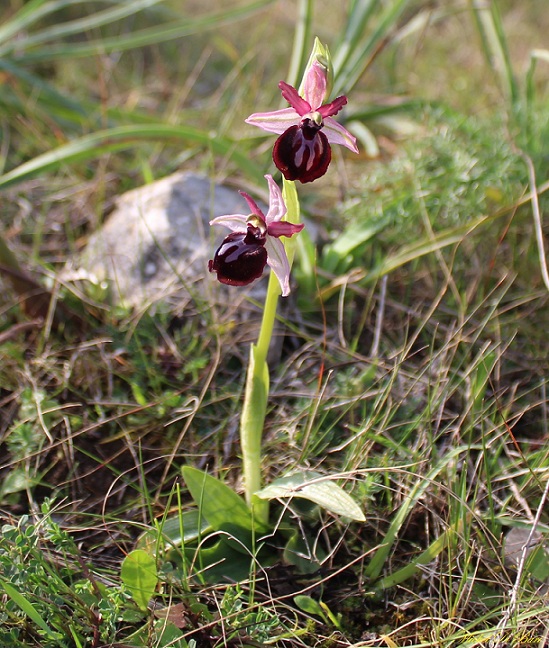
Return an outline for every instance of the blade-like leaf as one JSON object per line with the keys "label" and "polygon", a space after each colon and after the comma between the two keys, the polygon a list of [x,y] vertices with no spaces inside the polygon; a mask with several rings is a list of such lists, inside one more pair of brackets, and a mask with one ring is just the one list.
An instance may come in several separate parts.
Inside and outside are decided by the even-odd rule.
{"label": "blade-like leaf", "polygon": [[[17,43],[13,43],[12,47],[17,48],[17,46],[25,48],[57,39],[64,38],[71,35],[85,33],[104,25],[112,23],[137,13],[145,9],[157,4],[163,0],[134,0],[132,3],[119,5],[102,11],[98,11],[90,15],[70,21],[58,22],[33,34],[24,36],[22,40],[18,39]],[[4,55],[8,48],[5,46],[0,49],[0,54]]]}
{"label": "blade-like leaf", "polygon": [[43,48],[37,49],[18,55],[16,60],[20,63],[33,63],[50,61],[69,58],[95,56],[99,53],[103,55],[156,44],[197,33],[201,33],[205,30],[215,28],[233,21],[241,19],[271,3],[274,0],[257,0],[247,5],[224,10],[192,19],[186,18],[166,24],[157,25],[112,37],[105,37],[84,42],[64,43],[54,45],[46,44]]}
{"label": "blade-like leaf", "polygon": [[[297,571],[302,574],[311,574],[317,572],[321,566],[321,562],[326,556],[319,546],[315,543],[313,538],[305,539],[296,528],[284,546],[283,554],[284,562],[297,568]],[[310,549],[314,546],[314,552]]]}
{"label": "blade-like leaf", "polygon": [[276,480],[255,494],[262,499],[280,499],[298,497],[306,499],[313,502],[329,512],[358,521],[365,521],[365,515],[353,498],[334,482],[332,478],[323,476],[311,471],[299,472]]}
{"label": "blade-like leaf", "polygon": [[86,116],[86,112],[83,106],[55,89],[53,86],[37,76],[6,59],[0,59],[0,70],[12,76],[16,77],[29,86],[35,93],[39,93],[41,98],[47,101],[58,110],[61,109],[75,120],[82,121]]}
{"label": "blade-like leaf", "polygon": [[212,527],[208,523],[203,516],[200,516],[198,510],[192,510],[180,512],[177,516],[171,517],[165,520],[156,528],[149,529],[142,534],[138,540],[137,544],[137,548],[146,550],[149,553],[155,553],[159,540],[160,533],[163,543],[171,547],[175,547],[194,542],[207,535],[212,531]]}
{"label": "blade-like leaf", "polygon": [[376,590],[381,591],[405,581],[412,577],[421,570],[423,566],[434,561],[443,550],[448,547],[452,537],[457,534],[461,533],[463,525],[462,520],[445,531],[429,545],[430,546],[411,562],[395,572],[385,577],[376,584]]}
{"label": "blade-like leaf", "polygon": [[22,611],[49,637],[54,639],[56,638],[51,629],[36,609],[33,604],[14,587],[7,582],[0,580],[0,587],[4,588],[5,592]]}
{"label": "blade-like leaf", "polygon": [[302,70],[306,60],[307,48],[309,46],[311,26],[313,15],[313,0],[299,0],[298,5],[298,16],[295,27],[293,47],[288,74],[286,80],[289,84],[298,87],[300,70]]}
{"label": "blade-like leaf", "polygon": [[94,159],[105,153],[132,147],[139,141],[172,140],[188,140],[211,147],[216,153],[230,157],[245,171],[253,177],[261,177],[260,169],[245,155],[236,149],[234,143],[230,140],[186,126],[174,126],[162,124],[133,125],[122,126],[100,131],[74,140],[53,150],[38,156],[0,176],[0,190],[42,173],[58,168],[63,165],[79,161]]}
{"label": "blade-like leaf", "polygon": [[193,572],[200,572],[201,578],[209,582],[220,582],[224,581],[237,582],[242,581],[249,577],[252,557],[249,553],[240,552],[232,546],[226,542],[226,538],[222,537],[212,546],[185,549],[186,560],[193,566]]}
{"label": "blade-like leaf", "polygon": [[[283,189],[282,191],[287,210],[286,220],[297,225],[301,222],[301,218],[300,205],[295,182],[287,180],[283,177]],[[296,246],[296,240],[300,237],[296,236],[291,238],[285,238],[284,243],[285,248],[290,266],[291,267],[293,262]]]}
{"label": "blade-like leaf", "polygon": [[187,487],[201,514],[215,531],[226,530],[228,526],[251,530],[259,524],[253,519],[251,511],[243,499],[228,486],[219,480],[204,472],[190,466],[183,466],[182,473]]}
{"label": "blade-like leaf", "polygon": [[325,615],[322,608],[318,602],[318,601],[307,595],[295,595],[294,600],[295,604],[303,611],[309,614],[317,615],[318,616],[325,620]]}
{"label": "blade-like leaf", "polygon": [[357,46],[361,38],[369,20],[379,5],[379,0],[359,0],[353,4],[348,17],[344,35],[342,41],[339,45],[333,58],[333,65],[337,76],[344,70],[353,51]]}
{"label": "blade-like leaf", "polygon": [[[334,273],[339,270],[341,271],[343,263],[346,259],[356,248],[372,239],[377,233],[385,227],[386,223],[381,220],[377,220],[372,222],[358,222],[346,229],[335,239],[333,243],[326,245],[322,252],[321,267],[327,272]],[[343,266],[343,270],[347,269]]]}
{"label": "blade-like leaf", "polygon": [[385,534],[383,542],[374,554],[370,562],[366,568],[365,573],[368,578],[375,580],[379,577],[385,565],[386,560],[397,538],[399,531],[410,513],[431,483],[444,468],[459,455],[469,451],[474,447],[470,446],[467,448],[460,446],[448,452],[423,479],[419,479],[399,508],[395,515],[393,515],[392,522],[389,528]]}
{"label": "blade-like leaf", "polygon": [[350,92],[387,39],[390,33],[395,27],[409,0],[393,0],[384,4],[382,13],[376,18],[375,23],[371,31],[367,30],[368,22],[372,16],[372,9],[380,6],[379,1],[363,0],[354,4],[348,20],[348,27],[345,40],[340,46],[334,57],[335,78],[333,91],[334,95]]}
{"label": "blade-like leaf", "polygon": [[52,1],[44,0],[31,0],[24,4],[22,8],[9,19],[4,22],[0,27],[0,43],[4,42],[16,35],[20,35],[26,33],[30,25],[40,20],[46,16],[62,8],[75,4],[80,4],[88,0],[56,0]]}

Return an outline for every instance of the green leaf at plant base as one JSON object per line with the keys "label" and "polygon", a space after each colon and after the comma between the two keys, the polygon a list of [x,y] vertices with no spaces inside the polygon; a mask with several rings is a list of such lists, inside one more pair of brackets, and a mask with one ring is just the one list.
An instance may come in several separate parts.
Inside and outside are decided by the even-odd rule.
{"label": "green leaf at plant base", "polygon": [[303,611],[309,614],[312,614],[321,617],[326,623],[327,619],[326,616],[318,601],[309,596],[305,595],[295,595],[294,600],[295,604]]}
{"label": "green leaf at plant base", "polygon": [[212,528],[202,515],[201,517],[197,510],[193,509],[188,511],[182,511],[176,516],[166,519],[159,523],[157,528],[152,528],[148,529],[139,537],[136,548],[145,550],[152,555],[156,555],[156,552],[159,541],[161,546],[174,547],[178,547],[183,544],[195,542],[212,532]]}
{"label": "green leaf at plant base", "polygon": [[548,547],[540,544],[533,550],[529,556],[526,564],[526,568],[531,575],[537,580],[541,582],[549,582],[549,551]]}
{"label": "green leaf at plant base", "polygon": [[150,600],[155,592],[158,581],[158,577],[155,558],[145,551],[141,549],[136,549],[127,555],[122,564],[121,571],[121,580],[129,590],[135,602],[141,610],[146,611]]}
{"label": "green leaf at plant base", "polygon": [[[253,558],[250,552],[245,553],[236,549],[236,542],[229,543],[227,537],[223,535],[211,546],[185,547],[185,557],[195,574],[199,574],[201,579],[209,583],[232,582],[239,582],[249,578]],[[262,565],[266,565],[265,561],[262,558]]]}
{"label": "green leaf at plant base", "polygon": [[331,477],[327,477],[312,471],[298,472],[276,480],[266,487],[256,493],[257,497],[264,499],[280,499],[298,497],[306,499],[313,502],[329,512],[358,521],[365,521],[364,514],[354,499],[335,483]]}
{"label": "green leaf at plant base", "polygon": [[[321,566],[321,561],[325,558],[325,554],[320,547],[316,546],[313,539],[308,539],[302,535],[298,529],[292,529],[292,533],[283,550],[284,562],[297,568],[298,572],[302,574],[311,574],[319,570]],[[314,553],[310,548],[315,546]]]}
{"label": "green leaf at plant base", "polygon": [[189,491],[201,514],[215,531],[227,530],[227,527],[264,532],[269,529],[253,518],[251,511],[243,499],[228,486],[219,480],[204,472],[190,466],[183,466],[182,471],[183,477]]}
{"label": "green leaf at plant base", "polygon": [[339,629],[341,628],[341,614],[335,615],[323,601],[317,601],[311,597],[306,595],[296,595],[293,600],[299,608],[305,612],[311,614],[318,616],[322,619],[324,623],[328,625],[332,624]]}
{"label": "green leaf at plant base", "polygon": [[524,561],[524,570],[533,578],[540,582],[545,582],[549,583],[549,544],[547,541],[547,536],[539,530],[539,526],[533,531],[531,523],[526,523],[524,527],[519,526],[519,521],[511,520],[512,527],[505,537],[504,550],[504,555],[507,562],[518,568],[522,561]]}
{"label": "green leaf at plant base", "polygon": [[[153,632],[151,632],[151,626],[147,624],[142,625],[137,631],[128,636],[123,644],[111,644],[114,645],[124,647],[124,646],[139,647],[154,645],[154,648],[196,648],[196,644],[193,639],[187,641],[184,636],[183,632],[172,623],[164,618],[159,618],[154,621]],[[154,643],[151,643],[151,636],[154,636]]]}
{"label": "green leaf at plant base", "polygon": [[4,501],[4,498],[9,495],[21,492],[36,484],[40,480],[36,479],[29,480],[28,470],[23,466],[17,466],[8,473],[0,486],[0,500]]}

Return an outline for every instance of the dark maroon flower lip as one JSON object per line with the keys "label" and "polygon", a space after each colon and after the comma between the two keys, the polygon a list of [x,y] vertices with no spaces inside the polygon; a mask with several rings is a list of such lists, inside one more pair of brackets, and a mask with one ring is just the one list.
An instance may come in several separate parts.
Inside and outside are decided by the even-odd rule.
{"label": "dark maroon flower lip", "polygon": [[208,261],[208,270],[217,274],[217,279],[222,283],[233,286],[242,286],[250,284],[261,276],[267,263],[267,251],[265,247],[266,238],[259,228],[249,224],[245,232],[233,232],[227,235],[215,253],[213,260]]}
{"label": "dark maroon flower lip", "polygon": [[297,181],[304,183],[312,182],[326,173],[331,160],[331,148],[327,138],[317,125],[306,118],[301,124],[290,127],[276,140],[272,155],[274,163],[284,176],[286,180]]}

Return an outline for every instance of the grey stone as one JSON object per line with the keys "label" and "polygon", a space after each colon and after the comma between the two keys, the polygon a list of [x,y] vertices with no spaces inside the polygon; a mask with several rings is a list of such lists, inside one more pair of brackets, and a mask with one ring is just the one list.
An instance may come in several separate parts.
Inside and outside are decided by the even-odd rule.
{"label": "grey stone", "polygon": [[[544,537],[543,533],[530,527],[512,527],[506,535],[504,545],[504,557],[507,563],[517,568],[522,564],[528,573],[536,580],[544,583],[539,590],[539,594],[549,592],[549,543],[547,537]],[[529,563],[528,559],[534,551],[537,553],[536,559]]]}
{"label": "grey stone", "polygon": [[142,308],[161,302],[168,304],[194,297],[207,298],[219,303],[230,301],[233,306],[251,293],[256,299],[265,293],[265,276],[248,289],[221,286],[213,274],[208,272],[207,265],[217,246],[228,231],[223,227],[210,228],[209,221],[220,214],[247,213],[248,207],[236,189],[216,184],[205,176],[189,172],[181,172],[123,194],[117,201],[116,208],[102,227],[90,237],[88,244],[67,275],[69,279],[87,279],[94,282],[108,284],[111,302]]}

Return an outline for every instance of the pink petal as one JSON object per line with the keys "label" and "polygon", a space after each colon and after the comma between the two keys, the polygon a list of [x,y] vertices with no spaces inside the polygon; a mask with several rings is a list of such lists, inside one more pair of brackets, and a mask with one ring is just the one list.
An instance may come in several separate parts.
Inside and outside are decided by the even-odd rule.
{"label": "pink petal", "polygon": [[251,213],[259,217],[263,221],[265,221],[265,217],[263,213],[254,200],[247,193],[243,191],[239,191],[240,195],[245,199],[251,211]]}
{"label": "pink petal", "polygon": [[324,120],[324,125],[323,130],[329,142],[333,144],[339,144],[345,146],[355,153],[359,153],[355,137],[339,123],[330,117],[326,117]]}
{"label": "pink petal", "polygon": [[305,99],[310,105],[312,110],[318,110],[322,105],[325,98],[327,83],[326,70],[318,61],[314,61],[307,71],[303,86],[303,94]]}
{"label": "pink petal", "polygon": [[279,239],[267,237],[265,245],[267,252],[267,263],[275,274],[281,286],[282,296],[287,296],[290,292],[289,275],[290,277],[290,267],[284,246]]}
{"label": "pink petal", "polygon": [[270,174],[266,174],[265,177],[269,186],[269,208],[266,216],[265,221],[268,226],[281,220],[287,214],[287,209],[280,189]]}
{"label": "pink petal", "polygon": [[347,104],[347,96],[340,96],[330,103],[322,106],[317,110],[322,116],[324,118],[335,115]]}
{"label": "pink petal", "polygon": [[304,227],[304,223],[297,224],[291,223],[287,221],[281,221],[279,222],[275,222],[268,226],[267,231],[268,235],[278,238],[282,236],[289,238],[295,234],[299,233]]}
{"label": "pink petal", "polygon": [[249,116],[244,122],[258,127],[269,132],[272,132],[280,135],[290,127],[296,124],[300,123],[301,117],[293,108],[287,108],[271,112],[259,113],[255,113]]}
{"label": "pink petal", "polygon": [[282,92],[283,97],[297,113],[301,116],[305,115],[312,110],[311,104],[300,96],[296,89],[282,80],[278,85],[278,86]]}
{"label": "pink petal", "polygon": [[221,225],[226,227],[232,231],[247,231],[247,223],[248,215],[235,214],[233,215],[225,215],[214,218],[208,223],[212,226],[217,225]]}

